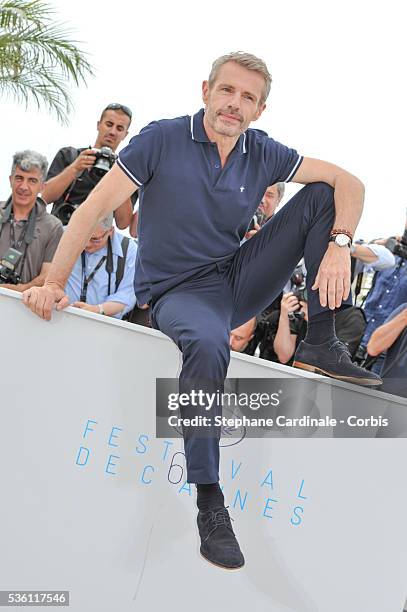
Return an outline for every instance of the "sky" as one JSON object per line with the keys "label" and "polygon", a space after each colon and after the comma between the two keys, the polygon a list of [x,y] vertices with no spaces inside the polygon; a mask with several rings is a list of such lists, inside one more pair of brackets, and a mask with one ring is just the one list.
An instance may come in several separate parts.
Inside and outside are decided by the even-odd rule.
{"label": "sky", "polygon": [[[273,82],[265,113],[253,126],[266,131],[270,136],[308,156],[328,160],[345,168],[360,178],[366,186],[365,209],[355,237],[368,239],[402,233],[405,223],[407,199],[404,189],[406,126],[406,87],[405,82],[407,51],[403,2],[392,0],[386,2],[306,0],[241,2],[197,1],[147,2],[86,3],[78,0],[54,0],[55,19],[67,22],[72,36],[88,54],[96,74],[87,85],[71,91],[75,108],[67,126],[62,126],[44,110],[37,111],[33,104],[27,109],[9,100],[0,98],[3,120],[0,153],[0,201],[9,196],[8,178],[13,152],[29,147],[45,154],[50,162],[60,147],[70,145],[78,147],[94,144],[100,111],[111,101],[129,105],[135,113],[130,135],[134,135],[149,121],[194,113],[201,107],[201,83],[208,76],[213,59],[232,50],[248,51],[266,60]],[[289,184],[285,200],[297,190],[297,185]]]}

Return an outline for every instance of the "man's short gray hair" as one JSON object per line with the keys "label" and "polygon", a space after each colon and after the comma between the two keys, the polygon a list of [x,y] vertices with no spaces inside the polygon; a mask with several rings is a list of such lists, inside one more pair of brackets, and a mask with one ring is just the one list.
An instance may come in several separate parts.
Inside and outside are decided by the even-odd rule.
{"label": "man's short gray hair", "polygon": [[218,58],[213,62],[210,74],[208,78],[208,82],[210,87],[214,84],[219,70],[221,66],[228,62],[233,61],[245,68],[259,73],[263,76],[265,83],[262,97],[260,101],[261,104],[265,102],[269,94],[272,78],[264,61],[254,55],[240,51],[236,51],[222,56]]}
{"label": "man's short gray hair", "polygon": [[24,150],[22,151],[16,152],[13,156],[12,166],[11,170],[11,174],[14,175],[17,166],[26,172],[30,171],[34,168],[39,170],[41,174],[42,181],[45,181],[47,173],[48,166],[48,162],[45,156],[35,151],[31,150]]}
{"label": "man's short gray hair", "polygon": [[276,185],[277,190],[279,199],[280,201],[283,197],[285,192],[285,183],[283,182],[280,182],[276,183]]}
{"label": "man's short gray hair", "polygon": [[113,224],[113,213],[111,213],[100,222],[100,226],[105,230],[107,231],[107,230],[111,229],[111,228]]}

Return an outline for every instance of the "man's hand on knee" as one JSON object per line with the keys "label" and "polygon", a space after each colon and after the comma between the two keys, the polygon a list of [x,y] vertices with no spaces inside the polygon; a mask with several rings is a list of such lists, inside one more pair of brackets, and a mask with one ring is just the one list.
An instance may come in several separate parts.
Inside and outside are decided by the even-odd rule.
{"label": "man's hand on knee", "polygon": [[319,297],[321,306],[325,307],[327,306],[331,309],[339,308],[344,300],[348,298],[350,290],[350,251],[348,247],[341,247],[331,242],[322,260],[312,289],[319,290]]}

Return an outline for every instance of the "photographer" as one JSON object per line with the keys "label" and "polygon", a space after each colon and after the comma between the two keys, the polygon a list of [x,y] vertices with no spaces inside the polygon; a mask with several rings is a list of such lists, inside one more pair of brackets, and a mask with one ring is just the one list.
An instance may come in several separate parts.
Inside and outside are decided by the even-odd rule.
{"label": "photographer", "polygon": [[407,397],[407,303],[403,303],[393,311],[384,324],[377,328],[373,333],[367,345],[367,351],[369,355],[376,356],[387,351],[381,372],[384,382],[383,386],[381,390],[391,393]]}
{"label": "photographer", "polygon": [[[391,251],[395,258],[395,266],[387,269],[376,272],[373,283],[364,305],[364,310],[367,321],[367,325],[358,352],[361,357],[366,354],[366,348],[374,331],[383,324],[396,308],[407,301],[407,224],[402,237],[393,237],[379,242],[385,243],[387,249]],[[383,365],[384,355],[379,355],[371,367],[374,372],[379,372]]]}
{"label": "photographer", "polygon": [[232,351],[239,352],[245,352],[250,342],[254,337],[254,335],[256,330],[257,320],[255,316],[248,321],[242,325],[230,331],[230,347]]}
{"label": "photographer", "polygon": [[[132,113],[128,107],[115,103],[111,103],[103,111],[100,119],[97,123],[97,137],[94,146],[77,149],[73,147],[64,147],[58,151],[50,167],[42,196],[47,203],[53,203],[52,214],[56,216],[66,225],[75,209],[81,204],[96,185],[112,166],[117,157],[115,152],[121,142],[126,138],[131,121]],[[128,198],[115,212],[116,225],[121,229],[127,228],[131,221],[133,210],[132,199]]]}
{"label": "photographer", "polygon": [[273,216],[281,201],[284,195],[285,189],[285,185],[282,181],[268,187],[267,188],[264,194],[257,210],[256,215],[260,228]]}
{"label": "photographer", "polygon": [[135,242],[115,231],[113,227],[113,213],[102,221],[94,231],[81,255],[76,262],[67,283],[65,290],[72,306],[95,313],[114,317],[120,319],[134,307],[136,300],[133,284],[137,246]]}
{"label": "photographer", "polygon": [[27,150],[16,153],[13,157],[11,174],[9,178],[11,187],[11,197],[5,202],[0,203],[0,283],[2,287],[22,292],[27,289],[34,286],[42,286],[63,231],[62,225],[60,221],[46,212],[45,202],[38,196],[43,188],[48,165],[45,157],[37,152]]}
{"label": "photographer", "polygon": [[281,201],[284,195],[285,189],[285,184],[281,182],[268,186],[265,192],[245,235],[245,240],[249,239],[257,233],[269,219],[273,216]]}
{"label": "photographer", "polygon": [[308,313],[306,301],[301,299],[292,292],[284,293],[281,301],[279,322],[273,345],[276,354],[280,363],[288,365],[292,364],[294,354],[301,340],[305,338],[307,330]]}

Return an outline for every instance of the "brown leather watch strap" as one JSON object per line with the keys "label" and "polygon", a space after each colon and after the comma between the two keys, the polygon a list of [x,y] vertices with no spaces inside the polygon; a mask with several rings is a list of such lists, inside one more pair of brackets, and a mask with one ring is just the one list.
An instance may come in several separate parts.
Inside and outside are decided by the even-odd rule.
{"label": "brown leather watch strap", "polygon": [[330,236],[334,236],[339,234],[343,234],[347,235],[350,239],[352,242],[353,238],[353,235],[349,230],[345,229],[339,229],[335,228],[330,232]]}

